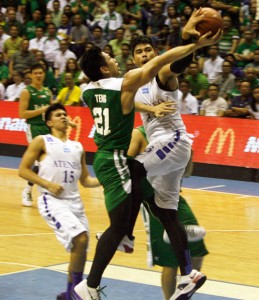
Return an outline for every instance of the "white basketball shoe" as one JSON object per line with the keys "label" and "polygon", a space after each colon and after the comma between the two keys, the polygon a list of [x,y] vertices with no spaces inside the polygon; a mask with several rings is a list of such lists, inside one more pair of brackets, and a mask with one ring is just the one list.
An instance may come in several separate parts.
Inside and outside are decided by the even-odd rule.
{"label": "white basketball shoe", "polygon": [[[130,254],[133,253],[134,249],[134,242],[135,238],[132,240],[129,239],[127,235],[125,235],[121,241],[118,247],[117,246],[117,250],[122,252]],[[96,236],[97,240],[99,240],[103,233],[97,233]]]}
{"label": "white basketball shoe", "polygon": [[198,289],[204,284],[207,278],[205,275],[200,272],[196,270],[192,270],[190,274],[183,276],[179,276],[178,284],[175,293],[171,296],[170,300],[187,300],[191,298],[192,296],[196,291]]}

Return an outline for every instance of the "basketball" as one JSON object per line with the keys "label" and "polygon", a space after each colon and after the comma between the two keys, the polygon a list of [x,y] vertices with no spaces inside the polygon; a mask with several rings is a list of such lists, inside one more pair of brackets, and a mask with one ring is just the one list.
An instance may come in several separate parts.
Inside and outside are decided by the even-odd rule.
{"label": "basketball", "polygon": [[200,32],[201,35],[203,35],[210,31],[212,32],[212,35],[216,34],[219,29],[223,29],[223,22],[222,18],[220,14],[217,10],[207,7],[205,7],[201,9],[202,14],[203,13],[206,12],[206,14],[202,20],[202,21],[197,24],[196,26],[196,30]]}

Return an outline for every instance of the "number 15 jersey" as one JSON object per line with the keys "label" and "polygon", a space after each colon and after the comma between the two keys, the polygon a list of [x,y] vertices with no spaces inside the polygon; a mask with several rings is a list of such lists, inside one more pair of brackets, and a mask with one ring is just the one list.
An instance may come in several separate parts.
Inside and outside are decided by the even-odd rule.
{"label": "number 15 jersey", "polygon": [[[72,200],[76,198],[80,197],[78,187],[78,181],[81,175],[81,160],[83,149],[81,143],[74,141],[68,139],[64,142],[57,138],[49,134],[41,136],[43,137],[46,149],[46,155],[43,160],[39,161],[39,171],[38,175],[43,178],[54,183],[60,184],[64,189],[64,190],[57,198],[64,200]],[[46,192],[50,194],[49,191],[39,186],[39,190],[42,194]]]}

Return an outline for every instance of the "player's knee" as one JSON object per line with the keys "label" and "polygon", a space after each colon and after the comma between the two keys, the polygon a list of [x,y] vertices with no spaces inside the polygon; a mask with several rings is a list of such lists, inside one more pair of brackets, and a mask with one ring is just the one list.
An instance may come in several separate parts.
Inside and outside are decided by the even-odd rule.
{"label": "player's knee", "polygon": [[85,250],[87,249],[88,241],[89,240],[88,236],[86,232],[82,232],[84,233],[81,233],[75,237],[74,236],[72,243],[73,241],[73,246],[76,248],[84,249]]}

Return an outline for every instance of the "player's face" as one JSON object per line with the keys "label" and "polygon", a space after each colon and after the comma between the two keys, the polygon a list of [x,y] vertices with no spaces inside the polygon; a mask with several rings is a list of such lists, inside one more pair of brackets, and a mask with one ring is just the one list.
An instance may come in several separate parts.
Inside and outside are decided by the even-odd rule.
{"label": "player's face", "polygon": [[157,54],[154,48],[149,44],[140,44],[135,47],[133,55],[134,61],[135,64],[139,67],[141,67],[157,55]]}
{"label": "player's face", "polygon": [[31,79],[32,83],[37,84],[42,84],[45,78],[45,72],[41,69],[36,69],[32,71],[31,74]]}
{"label": "player's face", "polygon": [[107,64],[108,72],[111,77],[117,77],[121,74],[120,73],[119,67],[117,62],[115,58],[110,57],[110,55],[104,52],[102,52],[102,54],[104,57]]}
{"label": "player's face", "polygon": [[64,130],[68,127],[68,123],[67,114],[64,110],[60,109],[56,109],[58,110],[53,111],[51,115],[51,119],[48,122],[48,126],[52,128]]}

